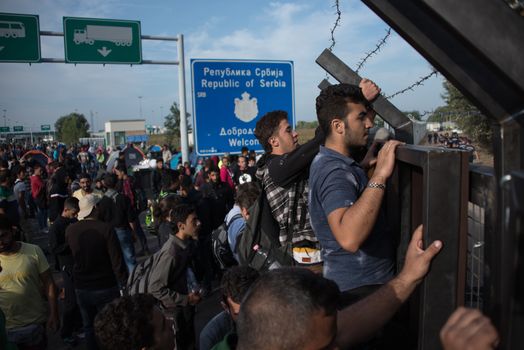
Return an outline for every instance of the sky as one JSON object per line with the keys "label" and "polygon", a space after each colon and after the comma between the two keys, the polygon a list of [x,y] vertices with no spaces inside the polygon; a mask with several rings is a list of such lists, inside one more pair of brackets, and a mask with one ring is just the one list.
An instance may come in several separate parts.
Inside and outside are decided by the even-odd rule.
{"label": "sky", "polygon": [[[296,120],[315,121],[315,97],[319,94],[317,86],[327,73],[314,62],[323,50],[331,45],[330,32],[337,17],[333,1],[321,0],[272,2],[259,0],[240,1],[234,0],[215,1],[203,0],[184,1],[176,0],[87,0],[81,1],[59,0],[0,0],[0,12],[39,15],[40,31],[63,32],[63,16],[135,20],[141,21],[141,35],[175,36],[183,33],[185,47],[186,97],[187,111],[192,114],[191,73],[189,62],[193,58],[278,60],[294,61],[295,107]],[[162,125],[164,118],[173,102],[179,102],[178,67],[157,65],[106,65],[51,63],[0,63],[0,116],[6,116],[7,126],[21,125],[37,129],[43,124],[54,124],[57,118],[75,111],[84,114],[90,123],[92,114],[96,130],[103,129],[103,122],[108,120],[145,118],[147,124]],[[406,87],[432,71],[430,64],[393,31],[380,53],[370,58],[359,73],[375,81],[387,96]],[[390,27],[358,0],[340,0],[341,22],[334,34],[336,42],[333,53],[354,69],[364,56],[374,48]],[[442,76],[438,75],[426,81],[424,85],[390,100],[401,110],[431,111],[442,104]],[[148,60],[178,60],[176,42],[142,40],[142,57]],[[63,37],[40,36],[42,57],[64,59]]]}

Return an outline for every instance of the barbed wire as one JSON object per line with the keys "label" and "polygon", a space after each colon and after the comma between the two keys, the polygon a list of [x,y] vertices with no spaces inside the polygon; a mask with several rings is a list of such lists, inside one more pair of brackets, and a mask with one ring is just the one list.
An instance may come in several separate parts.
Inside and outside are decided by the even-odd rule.
{"label": "barbed wire", "polygon": [[339,0],[335,0],[335,4],[332,6],[337,9],[336,10],[336,14],[337,16],[333,26],[330,31],[331,37],[331,44],[329,48],[330,51],[332,51],[336,44],[336,42],[334,34],[336,30],[340,25],[341,17],[341,12],[339,4]]}
{"label": "barbed wire", "polygon": [[421,119],[427,115],[433,116],[431,115],[448,116],[470,116],[483,115],[481,112],[475,109],[467,111],[461,110],[453,111],[455,110],[447,111],[439,111],[436,109],[432,110],[427,110],[423,112],[419,115]]}
{"label": "barbed wire", "polygon": [[424,76],[419,78],[416,82],[403,89],[396,92],[390,95],[385,97],[386,99],[390,99],[406,92],[410,90],[411,90],[412,92],[415,87],[423,85],[424,82],[430,78],[435,75],[435,77],[438,73],[437,71],[433,69],[430,73]]}
{"label": "barbed wire", "polygon": [[387,40],[391,34],[391,28],[388,28],[384,37],[380,39],[375,48],[371,51],[366,53],[365,57],[357,64],[356,73],[359,73],[359,70],[362,68],[369,58],[376,54],[380,51],[382,47],[387,41]]}

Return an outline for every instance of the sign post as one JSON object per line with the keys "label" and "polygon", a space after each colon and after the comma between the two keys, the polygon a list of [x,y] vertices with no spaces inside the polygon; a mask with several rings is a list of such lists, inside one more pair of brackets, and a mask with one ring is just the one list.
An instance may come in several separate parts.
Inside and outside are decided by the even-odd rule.
{"label": "sign post", "polygon": [[235,154],[240,153],[243,146],[259,152],[263,149],[254,135],[255,123],[266,113],[275,110],[287,111],[290,124],[295,126],[294,103],[293,62],[289,61],[222,60],[193,59],[191,63],[193,98],[195,148],[198,154],[204,156],[227,153]]}
{"label": "sign post", "polygon": [[40,45],[40,38],[39,19],[38,15],[28,15],[0,13],[0,62],[31,63],[39,62],[41,60]]}
{"label": "sign post", "polygon": [[140,21],[100,19],[69,17],[63,17],[64,36],[65,58],[66,63],[142,64],[141,43]]}

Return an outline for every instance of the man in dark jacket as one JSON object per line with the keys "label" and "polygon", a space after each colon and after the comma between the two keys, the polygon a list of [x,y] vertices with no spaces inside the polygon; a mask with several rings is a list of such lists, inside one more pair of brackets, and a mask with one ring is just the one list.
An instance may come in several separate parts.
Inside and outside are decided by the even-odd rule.
{"label": "man in dark jacket", "polygon": [[75,326],[75,322],[79,317],[79,311],[76,299],[72,275],[74,263],[73,257],[65,238],[65,234],[67,227],[77,222],[76,218],[79,211],[79,203],[78,198],[70,197],[65,200],[62,213],[51,226],[49,230],[49,246],[50,250],[57,258],[63,281],[63,307],[61,308],[62,320],[61,336],[62,340],[68,344],[73,345],[76,343],[73,333]]}
{"label": "man in dark jacket", "polygon": [[200,226],[194,207],[182,204],[173,209],[168,219],[171,223],[172,231],[168,240],[154,258],[153,266],[155,267],[151,272],[148,291],[156,298],[172,313],[177,329],[176,335],[177,339],[177,345],[179,349],[194,349],[194,307],[201,299],[198,291],[188,290],[188,274],[191,274],[189,266],[192,258],[191,240],[197,239]]}
{"label": "man in dark jacket", "polygon": [[57,162],[53,162],[49,166],[53,171],[48,183],[48,217],[50,222],[53,222],[62,212],[65,199],[68,197],[68,193],[67,184],[69,177],[68,173],[65,167],[61,164]]}
{"label": "man in dark jacket", "polygon": [[98,205],[99,209],[99,219],[104,222],[111,224],[115,231],[121,246],[124,259],[130,274],[136,264],[135,251],[133,242],[135,234],[136,213],[128,198],[124,195],[116,191],[117,176],[113,174],[106,174],[103,181],[107,190]]}
{"label": "man in dark jacket", "polygon": [[98,199],[94,195],[90,194],[83,198],[79,203],[80,210],[78,216],[80,221],[69,226],[66,230],[66,240],[71,250],[74,261],[73,275],[76,294],[82,317],[88,349],[98,349],[94,335],[93,324],[97,311],[120,295],[119,286],[123,286],[127,281],[127,273],[123,260],[119,242],[112,226],[97,219],[98,211],[96,207]]}

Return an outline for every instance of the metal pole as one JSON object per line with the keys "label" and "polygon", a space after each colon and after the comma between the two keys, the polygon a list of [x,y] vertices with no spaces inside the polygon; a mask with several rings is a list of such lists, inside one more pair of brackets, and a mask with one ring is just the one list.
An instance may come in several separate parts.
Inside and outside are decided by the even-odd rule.
{"label": "metal pole", "polygon": [[188,149],[187,119],[186,118],[186,102],[185,79],[184,49],[183,34],[178,34],[178,40],[179,80],[179,92],[180,114],[180,138],[181,144],[182,162],[186,162],[189,158]]}
{"label": "metal pole", "polygon": [[30,126],[30,133],[31,141],[31,145],[34,145],[33,138],[32,126],[31,128]]}
{"label": "metal pole", "polygon": [[139,113],[141,119],[142,117],[142,96],[138,96],[139,102]]}

